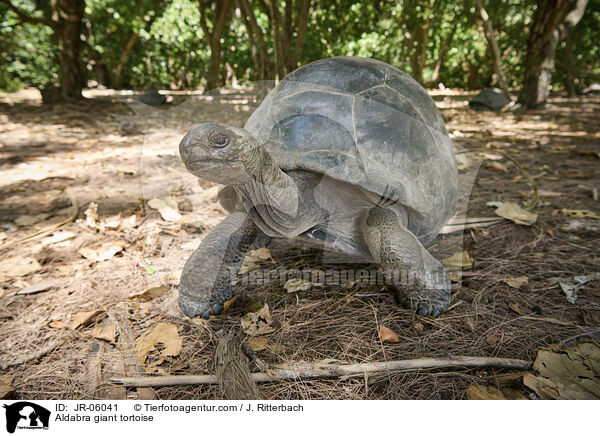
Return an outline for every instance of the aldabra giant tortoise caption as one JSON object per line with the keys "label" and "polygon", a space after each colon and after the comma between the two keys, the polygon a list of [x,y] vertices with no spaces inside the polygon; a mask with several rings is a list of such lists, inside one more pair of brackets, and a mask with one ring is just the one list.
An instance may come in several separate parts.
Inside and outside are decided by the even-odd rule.
{"label": "aldabra giant tortoise caption", "polygon": [[219,314],[225,301],[231,297],[231,285],[247,251],[264,246],[273,238],[297,238],[306,244],[322,246],[328,252],[336,252],[348,259],[375,262],[386,271],[410,271],[411,280],[392,286],[401,304],[423,315],[439,316],[449,305],[451,287],[449,277],[440,263],[422,246],[433,240],[454,212],[458,194],[458,173],[452,145],[441,116],[432,99],[416,81],[398,69],[380,61],[357,57],[337,57],[313,62],[291,73],[273,89],[241,129],[208,122],[193,128],[182,140],[179,146],[181,157],[187,169],[196,176],[225,185],[219,193],[219,201],[231,214],[213,229],[187,261],[181,276],[179,306],[187,316]]}

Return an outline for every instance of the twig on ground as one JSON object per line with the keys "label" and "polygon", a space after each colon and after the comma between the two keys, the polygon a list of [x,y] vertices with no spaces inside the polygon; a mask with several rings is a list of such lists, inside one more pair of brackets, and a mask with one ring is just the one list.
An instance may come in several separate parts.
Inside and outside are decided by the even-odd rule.
{"label": "twig on ground", "polygon": [[[289,379],[299,379],[364,376],[364,374],[373,374],[397,371],[433,369],[447,367],[464,367],[468,368],[487,367],[497,367],[517,369],[528,369],[532,365],[531,361],[516,359],[461,356],[443,358],[424,358],[407,360],[354,364],[332,364],[319,362],[311,363],[302,363],[295,365],[284,365],[272,367],[266,372],[250,374],[254,382],[268,382]],[[157,377],[121,377],[111,378],[112,382],[122,384],[129,387],[150,386],[163,386],[201,384],[213,384],[218,383],[217,377],[210,374],[204,375],[171,376]]]}
{"label": "twig on ground", "polygon": [[562,341],[558,344],[560,346],[565,344],[573,340],[577,339],[581,337],[590,336],[598,334],[600,334],[600,329],[590,331],[586,332],[573,336]]}

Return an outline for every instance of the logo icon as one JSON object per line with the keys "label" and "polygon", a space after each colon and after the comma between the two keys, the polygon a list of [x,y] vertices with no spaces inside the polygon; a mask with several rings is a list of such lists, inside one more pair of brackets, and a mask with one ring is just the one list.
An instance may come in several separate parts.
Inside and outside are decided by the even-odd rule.
{"label": "logo icon", "polygon": [[48,429],[51,412],[45,408],[34,403],[25,401],[21,401],[8,405],[4,405],[6,416],[6,428],[9,433],[14,433],[17,428],[22,429]]}

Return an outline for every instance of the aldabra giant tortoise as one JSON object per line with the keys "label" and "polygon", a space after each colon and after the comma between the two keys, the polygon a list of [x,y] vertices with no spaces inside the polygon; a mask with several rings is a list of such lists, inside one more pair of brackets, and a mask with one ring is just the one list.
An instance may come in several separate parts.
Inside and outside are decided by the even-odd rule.
{"label": "aldabra giant tortoise", "polygon": [[401,71],[380,61],[356,57],[338,57],[313,62],[291,73],[274,88],[249,119],[243,129],[208,123],[193,128],[180,142],[180,155],[187,169],[196,176],[226,185],[220,194],[221,204],[232,213],[213,229],[187,261],[181,276],[179,306],[187,316],[218,314],[231,296],[231,285],[247,251],[264,246],[273,238],[298,238],[305,242],[317,241],[329,249],[348,256],[364,256],[386,270],[410,271],[410,283],[397,284],[394,290],[400,301],[420,314],[437,316],[446,309],[450,298],[450,280],[440,263],[422,245],[433,240],[454,211],[458,192],[458,175],[452,145],[439,112],[426,91],[413,79]]}

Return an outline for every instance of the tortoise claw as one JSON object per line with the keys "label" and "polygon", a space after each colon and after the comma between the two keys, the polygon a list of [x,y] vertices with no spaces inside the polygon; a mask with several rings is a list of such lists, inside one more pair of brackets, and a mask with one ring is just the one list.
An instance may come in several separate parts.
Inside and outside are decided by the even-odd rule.
{"label": "tortoise claw", "polygon": [[185,296],[186,295],[180,295],[179,302],[179,306],[183,313],[188,317],[193,318],[197,316],[201,316],[205,319],[209,319],[211,315],[219,315],[223,310],[223,304],[218,302],[214,304],[210,302],[201,302]]}

